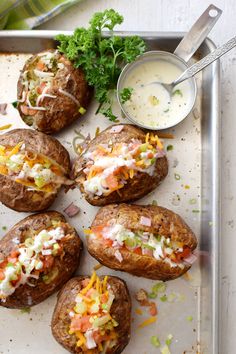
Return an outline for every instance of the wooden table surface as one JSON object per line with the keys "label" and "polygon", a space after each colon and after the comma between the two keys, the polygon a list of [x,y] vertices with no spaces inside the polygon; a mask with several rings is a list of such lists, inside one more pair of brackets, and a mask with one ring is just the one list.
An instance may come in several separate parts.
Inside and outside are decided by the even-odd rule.
{"label": "wooden table surface", "polygon": [[[220,354],[236,354],[236,322],[235,318],[236,310],[236,237],[235,233],[236,223],[236,149],[234,145],[236,135],[236,49],[221,59],[222,67],[221,89],[222,115],[222,144],[221,165],[222,177],[221,182],[222,210],[221,257],[221,284],[220,288],[221,298],[220,310],[221,318],[220,324],[221,328],[221,343]],[[111,7],[123,14],[125,18],[124,23],[120,26],[120,30],[157,31],[187,31],[198,17],[211,2],[203,0],[101,0],[84,0],[39,28],[47,29],[73,30],[76,26],[87,25],[88,21],[93,13]],[[214,4],[223,10],[223,14],[209,36],[217,45],[222,44],[236,34],[236,0],[214,0]]]}

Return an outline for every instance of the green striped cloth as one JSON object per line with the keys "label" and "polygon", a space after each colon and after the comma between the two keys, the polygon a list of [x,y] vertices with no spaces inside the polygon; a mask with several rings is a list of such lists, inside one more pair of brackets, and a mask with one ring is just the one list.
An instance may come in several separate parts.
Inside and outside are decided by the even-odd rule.
{"label": "green striped cloth", "polygon": [[70,6],[77,3],[82,0],[0,0],[0,29],[31,29],[35,27],[40,25],[51,18],[60,13]]}

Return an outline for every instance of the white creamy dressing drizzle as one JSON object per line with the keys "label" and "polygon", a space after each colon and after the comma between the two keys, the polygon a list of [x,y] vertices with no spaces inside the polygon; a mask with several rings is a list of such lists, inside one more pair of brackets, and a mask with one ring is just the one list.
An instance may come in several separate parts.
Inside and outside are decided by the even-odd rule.
{"label": "white creamy dressing drizzle", "polygon": [[[49,231],[43,230],[37,234],[34,238],[30,239],[31,241],[30,243],[28,238],[20,249],[19,247],[19,252],[18,261],[14,264],[9,263],[6,267],[4,273],[5,277],[0,283],[0,299],[4,300],[8,296],[14,293],[15,289],[21,285],[26,283],[30,277],[35,277],[30,273],[34,270],[39,270],[43,268],[43,263],[39,257],[41,253],[43,255],[48,255],[53,253],[53,249],[56,249],[55,245],[58,245],[58,241],[62,239],[65,235],[63,228],[58,227]],[[20,279],[14,287],[11,282],[18,279],[20,274]]]}
{"label": "white creamy dressing drizzle", "polygon": [[[88,161],[89,160],[93,161],[92,165],[96,167],[103,167],[103,172],[95,176],[90,179],[86,179],[83,184],[84,184],[84,188],[87,193],[95,194],[99,196],[109,194],[109,191],[105,183],[105,179],[110,175],[114,173],[117,168],[126,166],[129,170],[132,169],[135,171],[141,171],[146,173],[152,176],[155,170],[155,163],[151,164],[147,156],[151,150],[147,150],[146,152],[141,152],[141,157],[145,162],[146,168],[139,168],[135,163],[136,161],[133,155],[139,147],[139,146],[131,150],[128,144],[124,144],[121,150],[119,155],[115,156],[110,156],[96,157],[95,152],[88,152],[84,154],[84,159]],[[157,151],[154,157],[157,158],[163,156],[163,154]],[[141,141],[139,145],[142,145]]]}
{"label": "white creamy dressing drizzle", "polygon": [[188,114],[191,102],[191,90],[190,83],[186,81],[178,85],[173,89],[175,93],[170,100],[170,96],[163,86],[158,84],[149,84],[155,81],[167,83],[173,82],[182,72],[180,68],[172,63],[162,60],[158,60],[154,61],[148,61],[136,66],[129,75],[128,74],[123,84],[123,87],[128,87],[133,89],[130,100],[126,101],[124,104],[124,108],[129,115],[138,122],[143,125],[155,128],[162,127],[167,127],[176,124]]}
{"label": "white creamy dressing drizzle", "polygon": [[[109,239],[113,241],[112,247],[119,249],[124,246],[131,251],[138,247],[141,247],[143,255],[147,255],[153,257],[157,260],[161,260],[170,264],[171,267],[177,267],[184,268],[183,264],[174,262],[166,255],[171,255],[175,251],[182,252],[184,248],[178,247],[180,248],[172,247],[170,238],[158,235],[158,238],[154,236],[154,234],[147,232],[139,232],[135,233],[130,230],[126,229],[123,225],[118,224],[110,226],[104,227],[102,234],[104,239]],[[93,238],[97,236],[93,232],[90,236]]]}

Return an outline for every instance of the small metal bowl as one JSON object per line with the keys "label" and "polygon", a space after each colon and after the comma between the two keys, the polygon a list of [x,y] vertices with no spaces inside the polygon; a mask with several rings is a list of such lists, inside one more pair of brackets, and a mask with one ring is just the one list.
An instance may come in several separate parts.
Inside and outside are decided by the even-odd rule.
{"label": "small metal bowl", "polygon": [[117,85],[117,99],[122,111],[127,118],[134,124],[146,129],[156,130],[160,130],[167,129],[174,126],[178,124],[186,118],[192,110],[194,106],[197,94],[197,87],[195,78],[193,77],[187,80],[189,84],[191,92],[189,105],[189,109],[187,115],[186,113],[179,117],[179,119],[172,124],[163,126],[159,125],[156,127],[144,125],[139,122],[127,112],[124,106],[121,101],[120,94],[123,88],[128,86],[124,84],[126,79],[131,73],[133,69],[140,65],[149,61],[153,61],[158,60],[167,61],[175,65],[180,68],[183,73],[188,67],[188,64],[182,59],[176,55],[168,52],[162,51],[149,51],[139,56],[134,62],[133,62],[126,65],[123,69],[118,80]]}

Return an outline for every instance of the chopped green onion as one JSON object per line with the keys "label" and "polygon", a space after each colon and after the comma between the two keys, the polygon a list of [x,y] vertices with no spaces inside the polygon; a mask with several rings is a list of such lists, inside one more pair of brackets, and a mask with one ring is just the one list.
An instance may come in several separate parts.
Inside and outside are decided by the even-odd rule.
{"label": "chopped green onion", "polygon": [[2,230],[5,231],[7,230],[7,226],[2,226]]}
{"label": "chopped green onion", "polygon": [[173,95],[178,95],[182,97],[183,97],[183,94],[181,90],[178,89],[174,91],[172,95],[175,96]]}
{"label": "chopped green onion", "polygon": [[80,107],[79,110],[78,110],[81,115],[85,114],[86,113],[86,109],[84,107]]}
{"label": "chopped green onion", "polygon": [[160,349],[161,353],[162,354],[171,354],[168,346],[166,345]]}
{"label": "chopped green onion", "polygon": [[170,334],[167,336],[167,338],[165,342],[167,346],[170,346],[172,342],[173,336],[174,335]]}
{"label": "chopped green onion", "polygon": [[165,113],[169,112],[169,108],[165,110],[164,109],[164,113]]}
{"label": "chopped green onion", "polygon": [[157,293],[151,292],[152,293],[148,293],[148,297],[152,299],[158,298],[157,297]]}
{"label": "chopped green onion", "polygon": [[157,201],[155,200],[153,200],[152,203],[152,205],[158,205]]}
{"label": "chopped green onion", "polygon": [[151,344],[156,347],[160,347],[160,341],[157,336],[152,336],[151,339]]}
{"label": "chopped green onion", "polygon": [[180,178],[181,178],[179,174],[175,173],[174,175],[176,180],[180,180]]}
{"label": "chopped green onion", "polygon": [[187,316],[187,319],[186,317],[187,321],[192,322],[193,321],[193,317],[191,316]]}
{"label": "chopped green onion", "polygon": [[200,213],[200,210],[198,209],[193,209],[192,212],[195,213]]}
{"label": "chopped green onion", "polygon": [[142,244],[142,247],[147,249],[154,250],[155,250],[155,247],[151,246],[147,244]]}
{"label": "chopped green onion", "polygon": [[172,151],[173,149],[173,145],[168,145],[167,147],[167,151]]}
{"label": "chopped green onion", "polygon": [[13,107],[16,108],[17,108],[18,101],[17,103],[17,101],[13,101],[15,102],[12,102]]}
{"label": "chopped green onion", "polygon": [[23,314],[26,313],[30,313],[31,312],[31,308],[30,307],[26,307],[24,308],[23,308],[19,311]]}
{"label": "chopped green onion", "polygon": [[166,291],[166,284],[164,282],[160,282],[158,283],[157,283],[152,287],[152,291],[158,293],[162,293]]}
{"label": "chopped green onion", "polygon": [[168,302],[173,302],[177,297],[178,296],[174,293],[170,293],[172,294],[169,294],[167,300],[168,298]]}
{"label": "chopped green onion", "polygon": [[166,294],[161,297],[160,296],[160,300],[163,302],[166,302],[167,300],[167,295]]}
{"label": "chopped green onion", "polygon": [[197,202],[196,198],[193,198],[189,200],[189,204],[191,204],[192,205],[197,203]]}

